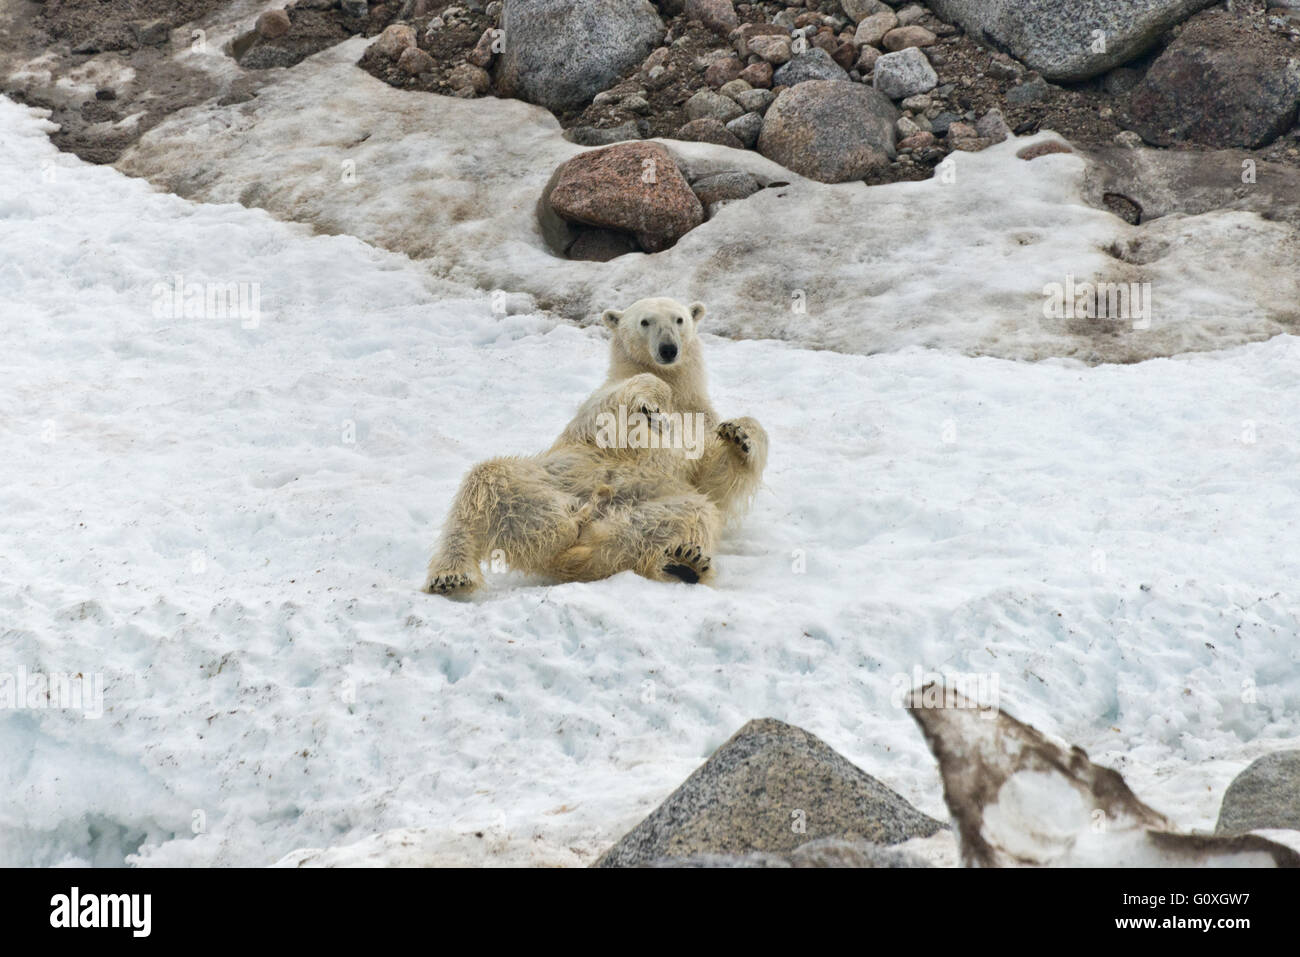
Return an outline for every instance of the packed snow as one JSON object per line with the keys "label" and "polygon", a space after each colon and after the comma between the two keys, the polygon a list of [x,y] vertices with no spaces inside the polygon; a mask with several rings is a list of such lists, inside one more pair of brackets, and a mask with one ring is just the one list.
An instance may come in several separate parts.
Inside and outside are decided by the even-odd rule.
{"label": "packed snow", "polygon": [[[584,150],[564,139],[557,119],[540,107],[509,99],[443,97],[394,89],[355,67],[367,41],[357,37],[299,63],[246,102],[224,105],[212,102],[178,112],[142,137],[118,166],[181,195],[210,202],[237,202],[425,260],[440,274],[483,288],[528,293],[542,306],[571,318],[594,321],[605,303],[661,295],[709,301],[721,336],[774,338],[806,346],[867,354],[918,345],[1007,358],[1075,357],[1088,362],[1133,360],[1229,346],[1300,330],[1300,236],[1290,224],[1239,210],[1165,216],[1136,228],[1084,201],[1085,160],[1079,155],[1052,154],[1027,162],[1015,154],[1054,135],[1010,139],[979,153],[953,153],[940,175],[926,181],[865,188],[860,182],[830,186],[806,180],[753,152],[672,140],[663,143],[696,175],[741,167],[771,187],[727,206],[665,253],[626,255],[608,263],[572,262],[556,256],[539,220],[538,201],[557,166]],[[1130,321],[1047,317],[1045,288],[1070,281],[1149,285],[1150,315]]]}
{"label": "packed snow", "polygon": [[[1123,772],[1136,792],[1184,829],[1212,827],[1222,789],[1252,758],[1300,738],[1300,618],[1291,589],[1300,574],[1297,337],[1118,367],[1056,359],[1034,364],[912,348],[868,356],[706,336],[704,345],[718,411],[757,416],[772,437],[766,485],[749,517],[721,545],[716,589],[654,583],[626,574],[599,583],[555,585],[502,572],[470,601],[454,602],[418,591],[437,528],[461,475],[476,459],[544,449],[605,372],[605,334],[536,311],[523,295],[495,296],[433,278],[427,265],[346,235],[322,235],[239,205],[197,204],[53,149],[40,113],[0,99],[0,315],[3,319],[0,568],[0,674],[101,675],[104,713],[27,705],[0,708],[0,864],[590,863],[750,717],[771,716],[805,727],[928,813],[946,818],[936,765],[896,693],[919,672],[973,673],[992,679],[1005,709]],[[231,287],[247,309],[222,316],[188,293]]]}

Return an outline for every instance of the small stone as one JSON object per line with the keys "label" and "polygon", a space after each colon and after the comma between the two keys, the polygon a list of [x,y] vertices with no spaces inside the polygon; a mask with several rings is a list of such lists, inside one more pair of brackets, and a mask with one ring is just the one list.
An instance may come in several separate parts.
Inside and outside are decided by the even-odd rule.
{"label": "small stone", "polygon": [[701,203],[706,206],[718,202],[745,198],[760,190],[760,185],[753,175],[743,170],[728,170],[701,177],[690,185]]}
{"label": "small stone", "polygon": [[636,121],[630,120],[617,126],[603,129],[587,126],[572,128],[564,133],[564,137],[571,142],[584,146],[604,146],[625,141],[642,139],[643,135]]}
{"label": "small stone", "polygon": [[745,81],[755,88],[767,88],[771,86],[774,71],[772,65],[766,62],[760,62],[746,67],[737,78]]}
{"label": "small stone", "polygon": [[942,111],[931,118],[931,129],[938,135],[946,135],[950,125],[960,120],[959,115],[946,111]]}
{"label": "small stone", "polygon": [[948,139],[949,146],[954,150],[970,152],[976,152],[981,151],[993,145],[993,141],[987,138],[975,137],[967,137],[953,138],[950,132]]}
{"label": "small stone", "polygon": [[946,133],[951,138],[976,138],[978,134],[974,126],[964,122],[953,122],[948,127]]}
{"label": "small stone", "polygon": [[736,99],[737,95],[751,90],[752,88],[750,84],[744,80],[738,78],[730,81],[722,85],[717,91],[722,95]]}
{"label": "small stone", "polygon": [[743,64],[735,56],[715,61],[705,70],[705,81],[711,86],[717,88],[737,78],[743,70]]}
{"label": "small stone", "polygon": [[395,23],[386,27],[375,41],[370,45],[369,49],[380,55],[390,59],[397,59],[405,49],[417,46],[414,28],[407,24],[401,23]]}
{"label": "small stone", "polygon": [[746,112],[764,112],[775,98],[775,94],[771,90],[759,88],[747,90],[732,97]]}
{"label": "small stone", "polygon": [[933,105],[931,97],[925,94],[917,94],[903,99],[900,104],[903,109],[919,113],[929,110]]}
{"label": "small stone", "polygon": [[726,130],[736,137],[746,148],[754,148],[763,125],[763,115],[757,112],[749,112],[725,124]]}
{"label": "small stone", "polygon": [[1006,103],[1013,105],[1023,105],[1041,100],[1048,94],[1050,87],[1042,78],[1036,78],[1009,89],[1005,95]]}
{"label": "small stone", "polygon": [[853,43],[839,43],[831,53],[832,59],[846,71],[853,69],[858,56],[858,49]]}
{"label": "small stone", "polygon": [[131,26],[134,37],[141,46],[158,46],[165,45],[170,39],[171,28],[167,21],[160,19],[132,21]]}
{"label": "small stone", "polygon": [[1014,80],[1019,78],[1025,70],[1007,55],[999,53],[994,56],[985,71],[989,77],[1001,80]]}
{"label": "small stone", "polygon": [[855,70],[864,75],[871,73],[874,69],[875,65],[883,54],[879,50],[874,47],[868,46],[863,46],[860,51]]}
{"label": "small stone", "polygon": [[726,50],[720,49],[714,49],[694,58],[694,66],[697,71],[704,72],[714,63],[720,61],[729,59],[732,56]]}
{"label": "small stone", "polygon": [[255,28],[260,37],[271,39],[286,35],[291,30],[291,23],[287,12],[282,9],[264,11],[257,19]]}
{"label": "small stone", "polygon": [[927,131],[920,131],[898,142],[897,147],[899,151],[923,149],[934,145],[936,141],[934,134]]}
{"label": "small stone", "polygon": [[1143,138],[1137,133],[1130,130],[1124,130],[1114,136],[1114,142],[1121,147],[1129,149],[1135,149],[1143,146]]}
{"label": "small stone", "polygon": [[914,24],[918,22],[926,16],[926,12],[925,8],[918,4],[914,3],[897,10],[897,15],[900,25],[906,26]]}
{"label": "small stone", "polygon": [[711,90],[700,90],[685,103],[685,113],[691,121],[710,117],[717,120],[722,124],[740,116],[744,111],[734,100]]}
{"label": "small stone", "polygon": [[742,141],[719,120],[713,117],[705,117],[687,122],[674,135],[676,139],[708,143],[740,149],[744,148]]}
{"label": "small stone", "polygon": [[740,24],[731,0],[686,0],[683,11],[687,17],[702,23],[715,33],[725,37]]}
{"label": "small stone", "polygon": [[916,47],[909,47],[899,51],[882,55],[874,65],[874,86],[891,99],[901,99],[930,91],[938,84],[938,77],[924,53]]}
{"label": "small stone", "polygon": [[750,46],[753,39],[760,36],[766,36],[785,37],[788,46],[790,38],[790,31],[788,27],[773,23],[761,23],[757,24],[744,24],[727,37],[734,45],[737,55],[744,58],[756,53]]}
{"label": "small stone", "polygon": [[256,44],[239,59],[240,65],[249,70],[256,70],[293,67],[302,58],[294,52],[269,42],[263,42]]}
{"label": "small stone", "polygon": [[619,105],[621,109],[640,115],[647,115],[652,111],[652,107],[648,100],[639,95],[633,94],[623,99]]}
{"label": "small stone", "polygon": [[368,0],[340,0],[339,5],[343,13],[356,18],[366,18],[369,14]]}
{"label": "small stone", "polygon": [[494,56],[493,46],[501,32],[494,28],[489,28],[483,32],[475,46],[466,56],[466,60],[473,65],[484,68],[490,67]]}
{"label": "small stone", "polygon": [[791,42],[790,37],[782,35],[762,35],[754,37],[748,41],[748,48],[755,55],[759,56],[767,63],[778,66],[787,62],[791,59]]}
{"label": "small stone", "polygon": [[856,23],[861,23],[863,19],[878,14],[882,11],[892,13],[887,5],[879,0],[841,0],[840,5],[846,14]]}
{"label": "small stone", "polygon": [[898,51],[910,48],[933,46],[937,39],[931,31],[919,26],[901,26],[886,33],[882,40],[883,47],[889,51]]}
{"label": "small stone", "polygon": [[649,75],[651,71],[657,67],[661,68],[666,67],[671,56],[671,50],[667,47],[658,47],[647,56],[640,67],[640,72],[644,75]]}
{"label": "small stone", "polygon": [[1000,110],[993,109],[980,118],[975,127],[978,136],[989,139],[996,143],[1006,140],[1012,133]]}
{"label": "small stone", "polygon": [[416,47],[409,47],[402,52],[397,61],[398,68],[409,75],[416,75],[427,72],[433,69],[434,63],[432,56]]}
{"label": "small stone", "polygon": [[813,47],[803,53],[793,56],[790,61],[774,72],[774,83],[786,86],[793,86],[804,82],[816,80],[848,80],[847,72],[822,49]]}
{"label": "small stone", "polygon": [[104,101],[111,101],[116,100],[117,96],[115,89],[108,87],[102,87],[97,89],[95,95],[97,100]]}
{"label": "small stone", "polygon": [[487,71],[471,64],[461,64],[451,71],[448,77],[448,81],[455,91],[468,91],[473,94],[484,94],[490,89],[491,79]]}
{"label": "small stone", "polygon": [[899,119],[896,124],[896,129],[898,137],[905,138],[921,131],[920,127],[913,119],[907,116],[899,117]]}
{"label": "small stone", "polygon": [[860,45],[880,46],[886,34],[899,27],[898,17],[891,11],[887,10],[868,17],[859,23],[855,35],[855,41]]}

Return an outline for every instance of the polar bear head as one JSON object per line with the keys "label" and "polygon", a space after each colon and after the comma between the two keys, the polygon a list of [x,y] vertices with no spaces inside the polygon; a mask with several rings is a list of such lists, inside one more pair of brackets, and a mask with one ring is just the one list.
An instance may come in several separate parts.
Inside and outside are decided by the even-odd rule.
{"label": "polar bear head", "polygon": [[705,313],[705,307],[699,302],[686,306],[670,298],[648,298],[639,300],[624,310],[605,310],[601,319],[612,330],[616,349],[631,362],[646,367],[671,367],[692,351],[696,340],[696,326]]}

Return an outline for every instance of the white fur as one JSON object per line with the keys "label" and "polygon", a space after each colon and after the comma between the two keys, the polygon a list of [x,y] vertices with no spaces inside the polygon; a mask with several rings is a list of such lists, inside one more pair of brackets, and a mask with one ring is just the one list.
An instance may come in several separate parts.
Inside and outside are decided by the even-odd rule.
{"label": "white fur", "polygon": [[[710,581],[713,576],[712,551],[727,516],[742,513],[759,484],[767,455],[767,433],[749,417],[720,423],[710,401],[696,327],[706,310],[698,302],[688,307],[668,298],[642,299],[624,311],[608,310],[601,317],[612,332],[610,366],[606,382],[583,405],[550,449],[538,456],[498,458],[476,465],[462,482],[428,571],[426,590],[446,594],[470,591],[483,583],[480,561],[498,552],[510,567],[567,581],[596,580],[629,569],[654,580]],[[696,422],[701,427],[692,444],[669,442],[647,449],[633,437],[622,447],[609,439],[617,434],[611,423],[644,421],[649,431],[668,421],[679,438]]]}

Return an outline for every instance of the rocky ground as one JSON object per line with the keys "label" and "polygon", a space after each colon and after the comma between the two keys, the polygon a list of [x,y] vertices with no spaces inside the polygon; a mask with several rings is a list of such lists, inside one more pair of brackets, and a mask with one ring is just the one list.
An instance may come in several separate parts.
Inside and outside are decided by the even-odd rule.
{"label": "rocky ground", "polygon": [[[1240,0],[1211,7],[1201,0],[1144,0],[1129,21],[1109,25],[1104,5],[1075,10],[1082,27],[1102,21],[1110,31],[1108,52],[1092,50],[1066,26],[1052,30],[1030,18],[1015,31],[978,5],[959,0],[912,3],[875,0],[808,0],[802,5],[722,0],[640,0],[636,3],[474,0],[299,0],[279,10],[248,0],[51,0],[41,3],[18,0],[2,25],[9,96],[53,111],[56,144],[94,162],[115,162],[140,136],[174,111],[209,100],[234,104],[251,98],[274,73],[353,36],[376,36],[357,65],[395,88],[463,97],[513,96],[550,108],[574,143],[593,147],[650,138],[700,141],[758,152],[813,180],[874,184],[930,178],[950,152],[982,150],[1008,136],[1052,130],[1083,150],[1144,145],[1181,152],[1235,148],[1243,159],[1299,167],[1300,0]],[[562,251],[574,258],[602,260],[648,247],[608,215],[577,218],[556,210],[571,226]],[[764,184],[733,179],[704,185],[696,226],[716,203],[742,198]],[[1141,203],[1119,192],[1106,194],[1105,206],[1132,224],[1141,221]],[[228,34],[204,29],[218,16],[239,25]],[[180,56],[186,44],[216,57]]]}
{"label": "rocky ground", "polygon": [[[468,97],[516,94],[550,107],[575,143],[599,146],[652,137],[699,141],[757,151],[809,178],[830,182],[860,180],[870,185],[928,178],[952,151],[979,151],[1008,137],[1052,129],[1085,150],[1151,145],[1185,152],[1237,147],[1245,160],[1300,166],[1300,128],[1294,127],[1300,84],[1294,54],[1300,50],[1300,13],[1254,0],[1206,9],[1184,23],[1173,21],[1158,1],[1149,5],[1161,19],[1116,40],[1138,51],[1079,65],[1074,51],[1024,45],[1023,59],[1043,62],[1055,83],[1013,55],[989,47],[990,38],[977,14],[941,0],[935,8],[980,28],[982,41],[918,3],[888,5],[877,0],[810,0],[803,6],[723,0],[663,0],[656,5],[664,31],[646,33],[641,22],[628,22],[591,67],[579,53],[563,65],[529,60],[528,69],[577,83],[579,94],[551,97],[549,88],[524,89],[506,37],[503,4],[416,2],[410,22],[391,26],[361,59],[361,67],[396,87]],[[603,260],[647,248],[616,217],[557,211],[580,235],[564,249],[571,258]],[[711,214],[710,201],[742,199],[761,184],[731,182],[726,196],[707,183],[697,223]],[[1142,219],[1141,203],[1115,191],[1104,196],[1104,206],[1133,225]],[[512,47],[526,49],[534,37],[515,37]]]}
{"label": "rocky ground", "polygon": [[[1135,90],[1161,55],[1182,33],[1182,24],[1171,27],[1149,51],[1086,81],[1052,83],[1010,55],[992,50],[919,4],[886,5],[865,0],[810,0],[805,6],[664,1],[658,4],[665,28],[662,43],[638,65],[581,104],[554,110],[574,141],[592,146],[648,136],[699,140],[755,149],[762,119],[748,119],[750,113],[764,114],[784,86],[780,69],[793,58],[790,39],[808,44],[806,76],[791,83],[812,79],[844,79],[873,85],[874,62],[892,48],[921,50],[936,74],[933,87],[895,99],[901,110],[894,139],[896,154],[856,177],[872,183],[926,178],[952,149],[979,149],[1004,137],[1007,129],[1019,135],[1050,129],[1085,147],[1142,142],[1129,108]],[[397,87],[464,96],[497,95],[498,65],[502,3],[416,3],[408,37],[373,47],[360,62],[363,68]],[[1188,26],[1207,43],[1230,50],[1256,53],[1263,70],[1300,51],[1300,12],[1270,7],[1262,0],[1248,0],[1200,12]],[[1257,147],[1259,159],[1300,165],[1300,136],[1270,137],[1268,143],[1220,142],[1189,129],[1184,135],[1150,137],[1164,147],[1195,150],[1227,146]],[[397,63],[408,44],[430,56],[408,54],[404,64]]]}
{"label": "rocky ground", "polygon": [[[270,70],[286,67],[354,35],[376,35],[400,13],[400,4],[340,3],[336,0],[304,0],[288,14],[278,10],[259,17],[255,0],[16,0],[0,10],[0,72],[6,74],[2,91],[19,102],[51,110],[59,129],[50,135],[57,146],[93,163],[112,163],[143,134],[177,111],[210,100],[231,103],[251,99]],[[246,9],[246,22],[230,30]]]}

